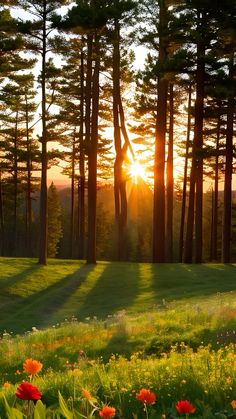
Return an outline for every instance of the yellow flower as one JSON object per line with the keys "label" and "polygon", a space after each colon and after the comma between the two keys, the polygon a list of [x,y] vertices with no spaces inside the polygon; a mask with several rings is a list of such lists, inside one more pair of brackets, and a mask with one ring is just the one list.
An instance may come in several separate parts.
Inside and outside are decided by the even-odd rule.
{"label": "yellow flower", "polygon": [[5,389],[8,389],[10,387],[10,383],[9,382],[5,382],[3,385],[4,390]]}
{"label": "yellow flower", "polygon": [[82,375],[83,373],[80,369],[76,368],[74,369],[72,369],[68,370],[68,374],[71,376],[77,377]]}
{"label": "yellow flower", "polygon": [[23,371],[26,373],[31,374],[29,375],[34,375],[38,373],[42,370],[43,364],[36,360],[34,360],[30,358],[31,359],[27,359],[23,364]]}
{"label": "yellow flower", "polygon": [[236,409],[236,400],[232,400],[231,405],[233,409]]}

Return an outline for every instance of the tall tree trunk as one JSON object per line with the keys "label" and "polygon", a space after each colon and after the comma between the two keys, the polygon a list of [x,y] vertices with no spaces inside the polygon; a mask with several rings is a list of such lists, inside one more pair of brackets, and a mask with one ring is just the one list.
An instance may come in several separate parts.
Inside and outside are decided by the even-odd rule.
{"label": "tall tree trunk", "polygon": [[32,230],[32,211],[31,190],[31,164],[32,166],[31,157],[31,143],[29,131],[29,118],[28,111],[27,92],[25,96],[26,110],[26,136],[27,158],[27,179],[26,200],[26,242],[27,254],[28,256],[32,256],[32,249],[31,238]]}
{"label": "tall tree trunk", "polygon": [[[196,81],[196,93],[195,108],[194,115],[195,113],[194,133],[192,153],[193,154],[190,178],[189,202],[187,224],[184,257],[184,263],[192,263],[193,242],[194,220],[195,188],[196,188],[196,206],[195,239],[195,263],[201,263],[202,259],[202,210],[203,188],[203,158],[202,154],[203,142],[203,116],[204,94],[205,59],[205,44],[200,38],[197,44],[197,58]],[[205,23],[205,19],[199,11],[198,16],[198,29],[202,32],[201,30]]]}
{"label": "tall tree trunk", "polygon": [[[158,79],[158,98],[157,107],[156,130],[155,148],[154,167],[154,197],[153,220],[153,262],[165,262],[165,146],[166,124],[167,102],[168,81],[161,74]],[[168,24],[166,11],[165,0],[159,0],[159,6],[160,10],[159,15],[159,57],[158,62],[160,66],[162,66],[167,56],[166,47],[166,36],[165,32]]]}
{"label": "tall tree trunk", "polygon": [[2,172],[0,167],[0,255],[4,255],[4,220],[3,203],[2,184]]}
{"label": "tall tree trunk", "polygon": [[174,118],[174,109],[173,86],[172,82],[169,87],[169,121],[168,154],[167,162],[166,181],[167,205],[167,231],[166,229],[167,235],[167,262],[173,262],[173,197],[174,189],[173,166],[173,140]]}
{"label": "tall tree trunk", "polygon": [[[133,157],[134,157],[132,148],[128,136],[125,124],[125,119],[123,106],[121,97],[120,86],[121,75],[120,72],[120,27],[118,19],[115,19],[114,24],[113,55],[113,115],[114,137],[114,141],[116,156],[114,166],[114,190],[115,212],[117,247],[117,254],[118,260],[123,260],[126,256],[126,242],[125,238],[127,221],[127,203],[126,182],[126,178],[123,171],[123,163],[126,157],[128,148],[129,148]],[[122,146],[121,133],[123,135],[124,143]]]}
{"label": "tall tree trunk", "polygon": [[187,131],[186,146],[185,157],[184,172],[183,187],[182,196],[181,217],[180,225],[179,246],[179,262],[183,262],[183,256],[184,238],[185,216],[186,209],[187,187],[188,165],[188,157],[190,145],[191,120],[191,110],[192,90],[192,86],[190,82],[189,86],[188,99],[188,114]]}
{"label": "tall tree trunk", "polygon": [[[233,157],[233,136],[234,114],[234,89],[232,88],[229,93],[227,112],[227,120],[226,143],[226,153],[225,168],[224,191],[224,197],[223,220],[222,243],[222,263],[230,263],[231,239],[231,229],[232,207],[232,179]],[[234,73],[234,53],[232,53],[229,63],[229,80],[233,81]]]}
{"label": "tall tree trunk", "polygon": [[74,256],[74,224],[75,214],[74,216],[75,210],[75,153],[76,153],[75,149],[76,133],[74,129],[73,141],[72,146],[72,152],[71,171],[71,204],[70,223],[70,257],[73,258]]}
{"label": "tall tree trunk", "polygon": [[13,212],[13,233],[12,237],[13,241],[12,248],[13,255],[16,255],[17,249],[17,216],[18,196],[18,151],[17,153],[18,147],[18,110],[16,113],[15,127],[14,140],[14,151],[13,172],[13,183],[14,187]]}
{"label": "tall tree trunk", "polygon": [[[80,84],[81,91],[80,98],[80,120],[79,143],[79,168],[78,191],[78,259],[84,259],[85,223],[85,161],[84,138],[84,63],[83,42],[82,38],[81,57],[81,61]],[[88,93],[91,94],[91,92]]]}
{"label": "tall tree trunk", "polygon": [[95,63],[93,72],[92,83],[92,104],[91,127],[91,138],[89,146],[88,155],[88,240],[87,263],[94,264],[96,263],[96,213],[97,191],[97,157],[98,135],[98,122],[99,100],[99,82],[100,60],[100,53],[99,38],[97,32],[95,32],[94,39],[94,59]]}
{"label": "tall tree trunk", "polygon": [[[196,161],[196,210],[195,233],[195,263],[202,263],[202,224],[203,202],[203,154],[202,156],[203,148],[203,124],[204,92],[205,70],[205,46],[204,41],[200,40],[197,45],[197,61],[196,84],[195,118],[194,135],[195,140],[196,144],[196,153],[195,157]],[[205,28],[205,16],[199,13],[198,19],[199,29],[203,26]]]}
{"label": "tall tree trunk", "polygon": [[42,35],[43,39],[42,52],[42,69],[41,80],[42,102],[42,131],[41,166],[41,177],[40,200],[40,229],[39,252],[39,264],[46,265],[47,263],[47,247],[48,225],[48,218],[47,209],[48,205],[47,200],[47,136],[46,113],[46,49],[46,0],[43,0],[43,31]]}
{"label": "tall tree trunk", "polygon": [[218,257],[217,250],[218,252],[218,197],[219,169],[219,157],[218,153],[220,137],[221,119],[219,114],[217,122],[216,144],[215,170],[214,179],[214,189],[213,193],[212,212],[212,224],[211,245],[211,252],[210,259],[214,261],[217,261]]}

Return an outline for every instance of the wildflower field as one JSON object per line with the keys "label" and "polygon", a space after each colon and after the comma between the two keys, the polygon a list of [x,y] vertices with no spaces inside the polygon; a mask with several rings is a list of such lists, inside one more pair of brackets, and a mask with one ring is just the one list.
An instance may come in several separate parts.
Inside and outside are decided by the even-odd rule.
{"label": "wildflower field", "polygon": [[[0,418],[27,418],[106,418],[142,419],[189,417],[196,418],[236,418],[236,319],[235,266],[212,268],[212,276],[202,278],[205,266],[192,269],[188,288],[186,275],[179,285],[174,281],[180,280],[180,273],[176,265],[175,278],[171,277],[159,282],[160,298],[156,284],[156,304],[152,304],[154,287],[145,287],[145,269],[148,270],[148,264],[138,267],[144,276],[137,278],[136,293],[132,301],[116,297],[113,310],[111,295],[108,304],[111,313],[104,316],[104,307],[89,316],[81,318],[72,315],[47,327],[34,322],[28,330],[17,334],[8,329],[2,329],[0,344]],[[25,279],[15,266],[15,281],[18,297],[15,314],[8,309],[9,319],[20,320],[15,330],[20,330],[24,314],[23,305],[25,297],[27,310],[43,310],[35,304],[35,295],[32,296],[32,307],[30,307],[30,286],[27,296],[19,298]],[[13,279],[7,272],[0,285],[3,291],[0,300],[2,314],[9,286],[9,296],[13,291]],[[128,265],[130,281],[134,281],[132,270],[136,271],[136,267]],[[54,310],[48,311],[52,319],[59,307],[58,300]],[[47,304],[50,299],[44,283],[44,295]],[[101,302],[110,297],[102,291]],[[164,270],[164,265],[157,273],[157,280]],[[78,299],[78,306],[85,306],[85,302]],[[175,273],[166,265],[168,275]],[[93,280],[98,285],[94,276],[89,278],[90,286]],[[54,274],[56,267],[46,267],[48,273],[51,268]],[[68,292],[68,297],[73,305],[75,301]],[[59,299],[60,287],[56,287],[56,294]],[[79,289],[75,288],[72,293],[79,295]],[[29,265],[29,260],[20,260],[24,264]],[[71,280],[74,285],[75,279],[72,274]],[[30,320],[39,319],[38,314]],[[101,297],[97,289],[97,300]],[[89,307],[89,299],[87,295],[86,303]],[[60,265],[61,270],[69,267]],[[49,275],[47,285],[52,280]],[[73,285],[68,282],[67,289]],[[45,300],[41,302],[45,309]],[[5,322],[1,316],[1,325]]]}

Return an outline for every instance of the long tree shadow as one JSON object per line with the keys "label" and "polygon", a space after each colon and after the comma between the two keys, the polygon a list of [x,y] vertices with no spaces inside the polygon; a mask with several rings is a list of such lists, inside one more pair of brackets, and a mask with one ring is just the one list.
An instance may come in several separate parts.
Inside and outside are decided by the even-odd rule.
{"label": "long tree shadow", "polygon": [[33,327],[40,327],[52,325],[52,318],[56,310],[68,299],[70,295],[76,289],[86,280],[87,276],[95,267],[87,265],[83,265],[72,273],[62,278],[62,279],[38,292],[25,298],[20,296],[11,299],[8,303],[4,319],[0,319],[0,330],[7,330],[13,332],[21,333],[31,329]]}
{"label": "long tree shadow", "polygon": [[87,295],[82,305],[78,308],[77,315],[81,317],[93,316],[99,314],[99,317],[103,318],[116,312],[119,310],[128,310],[136,296],[138,288],[139,270],[137,263],[114,262],[108,264],[106,268],[95,285]]}
{"label": "long tree shadow", "polygon": [[169,301],[174,300],[197,298],[207,297],[227,292],[236,291],[234,270],[236,267],[235,265],[211,264],[194,265],[178,264],[160,264],[162,265],[153,264],[151,265],[152,279],[152,289],[155,294],[155,300],[157,304],[165,299]]}

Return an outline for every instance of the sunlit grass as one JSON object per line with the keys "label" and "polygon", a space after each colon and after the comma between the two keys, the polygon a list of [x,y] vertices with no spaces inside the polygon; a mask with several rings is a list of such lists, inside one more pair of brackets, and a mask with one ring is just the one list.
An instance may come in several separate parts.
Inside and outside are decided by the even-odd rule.
{"label": "sunlit grass", "polygon": [[48,265],[44,267],[37,264],[35,259],[0,258],[0,309],[3,314],[0,318],[0,332],[25,332],[33,327],[43,327],[61,322],[74,316],[80,320],[95,316],[100,319],[105,319],[107,315],[123,310],[129,313],[149,311],[156,307],[172,304],[176,307],[191,304],[209,305],[219,303],[235,306],[236,297],[235,284],[235,265],[208,264],[202,265],[161,264],[98,262],[96,266],[86,264],[80,261],[70,260],[49,260]]}
{"label": "sunlit grass", "polygon": [[[148,388],[157,394],[153,417],[161,419],[165,415],[169,418],[175,417],[175,403],[179,400],[189,399],[197,408],[197,418],[233,417],[231,403],[236,397],[236,303],[234,266],[214,265],[191,266],[183,265],[161,265],[100,262],[93,267],[77,261],[49,261],[49,266],[41,268],[32,260],[2,259],[2,276],[0,280],[1,295],[0,299],[1,309],[8,315],[0,320],[2,330],[0,344],[0,410],[2,419],[4,419],[3,395],[12,406],[17,383],[28,379],[21,366],[28,357],[38,360],[43,363],[43,371],[33,380],[43,394],[43,402],[53,413],[58,407],[58,390],[62,394],[70,408],[74,407],[79,410],[86,407],[81,391],[82,387],[90,391],[100,404],[108,403],[117,409],[118,418],[129,419],[145,417],[142,407],[134,395],[142,388]],[[14,337],[11,331],[24,331],[25,325],[30,332]],[[4,383],[9,383],[10,387],[3,387]],[[13,295],[16,284],[17,295]],[[54,417],[52,412],[47,417]]]}

